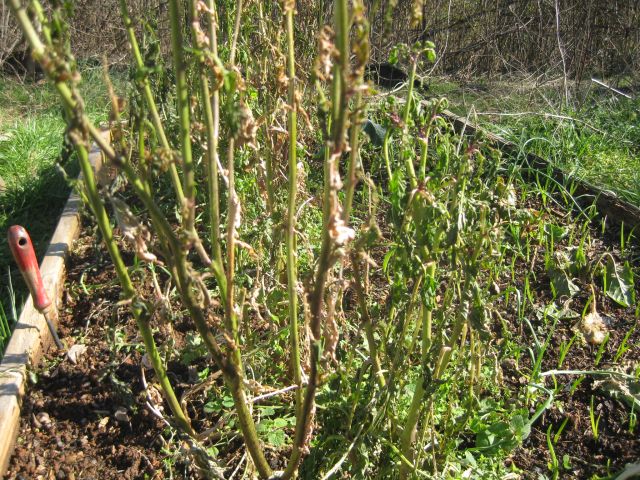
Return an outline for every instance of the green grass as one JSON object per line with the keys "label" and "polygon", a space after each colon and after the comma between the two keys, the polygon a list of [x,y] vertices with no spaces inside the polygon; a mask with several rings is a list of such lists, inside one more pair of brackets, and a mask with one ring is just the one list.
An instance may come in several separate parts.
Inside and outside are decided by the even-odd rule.
{"label": "green grass", "polygon": [[452,102],[451,109],[461,115],[469,114],[487,128],[521,145],[524,151],[535,153],[549,160],[567,172],[605,189],[610,190],[629,202],[640,205],[640,126],[637,121],[640,110],[640,99],[629,100],[606,91],[594,89],[592,85],[584,84],[575,89],[573,99],[566,106],[559,95],[560,87],[556,84],[537,86],[515,81],[458,85],[450,81],[438,81],[432,88],[439,93],[446,92]]}
{"label": "green grass", "polygon": [[[4,234],[11,225],[20,224],[29,231],[39,258],[43,255],[54,228],[70,191],[70,187],[61,172],[61,166],[70,177],[75,177],[79,170],[70,152],[66,152],[64,146],[64,134],[65,126],[57,94],[48,83],[23,83],[11,77],[0,77],[0,177],[4,181],[6,190],[0,194],[0,298],[0,304],[7,315],[0,314],[8,325],[15,321],[11,300],[10,279],[15,289],[15,294],[19,315],[20,306],[25,300],[27,291],[14,264]],[[107,119],[109,104],[100,67],[84,71],[82,92],[84,96],[88,113],[93,120],[102,121]]]}

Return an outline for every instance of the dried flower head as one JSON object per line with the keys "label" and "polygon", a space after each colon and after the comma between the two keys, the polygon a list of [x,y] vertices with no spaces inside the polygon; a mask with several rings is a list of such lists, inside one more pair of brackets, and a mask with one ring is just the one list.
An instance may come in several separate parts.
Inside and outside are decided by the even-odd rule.
{"label": "dried flower head", "polygon": [[244,102],[240,102],[236,111],[237,131],[236,129],[234,137],[239,147],[240,146],[247,145],[254,149],[258,149],[255,143],[258,126],[254,118],[251,110]]}
{"label": "dried flower head", "polygon": [[157,257],[148,250],[148,243],[151,237],[148,230],[137,218],[131,211],[128,205],[123,201],[110,195],[109,199],[114,209],[116,220],[125,240],[129,241],[133,246],[139,258],[148,262],[157,262]]}
{"label": "dried flower head", "polygon": [[316,58],[314,70],[315,76],[319,79],[325,81],[330,81],[332,78],[332,71],[334,60],[338,56],[338,52],[335,46],[334,41],[335,35],[332,29],[328,26],[324,26],[320,32],[318,38],[318,57]]}

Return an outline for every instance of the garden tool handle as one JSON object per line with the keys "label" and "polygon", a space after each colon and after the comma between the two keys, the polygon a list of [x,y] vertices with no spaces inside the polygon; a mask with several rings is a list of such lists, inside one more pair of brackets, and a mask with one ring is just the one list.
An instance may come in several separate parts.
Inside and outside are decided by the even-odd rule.
{"label": "garden tool handle", "polygon": [[33,303],[37,310],[44,314],[48,311],[51,305],[51,301],[45,290],[32,242],[28,233],[23,226],[15,225],[9,228],[8,235],[8,242],[14,258],[19,268],[31,294]]}

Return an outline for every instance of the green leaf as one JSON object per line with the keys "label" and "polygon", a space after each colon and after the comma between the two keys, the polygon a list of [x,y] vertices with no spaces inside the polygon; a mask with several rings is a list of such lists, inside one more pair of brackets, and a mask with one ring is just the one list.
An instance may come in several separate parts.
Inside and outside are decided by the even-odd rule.
{"label": "green leaf", "polygon": [[548,223],[544,225],[544,230],[547,235],[552,239],[554,243],[556,243],[567,236],[569,232],[569,228],[565,226],[561,226],[553,224]]}
{"label": "green leaf", "polygon": [[267,435],[267,442],[271,445],[277,447],[283,446],[285,444],[286,436],[283,430],[274,430]]}
{"label": "green leaf", "polygon": [[218,402],[209,402],[205,404],[203,409],[205,413],[214,413],[219,411],[219,404],[216,403]]}
{"label": "green leaf", "polygon": [[531,426],[528,419],[519,414],[515,414],[511,419],[511,429],[515,436],[520,442],[528,438],[531,432]]}
{"label": "green leaf", "polygon": [[549,272],[551,282],[552,286],[556,293],[557,297],[565,296],[572,297],[578,293],[580,289],[568,276],[566,272],[562,270],[555,268],[551,268]]}
{"label": "green leaf", "polygon": [[284,418],[275,418],[273,421],[273,427],[276,428],[283,428],[287,426],[288,425],[288,421]]}
{"label": "green leaf", "polygon": [[623,307],[629,307],[635,303],[634,276],[632,269],[628,262],[625,262],[624,267],[620,267],[609,255],[605,270],[605,283],[606,293],[610,298]]}
{"label": "green leaf", "polygon": [[497,422],[477,434],[476,439],[476,443],[477,447],[481,448],[487,452],[495,453],[502,449],[508,450],[515,447],[518,442],[511,429],[509,424],[502,422]]}
{"label": "green leaf", "polygon": [[363,130],[369,137],[372,143],[376,146],[383,146],[387,130],[381,125],[371,121],[372,120],[367,119],[363,125]]}
{"label": "green leaf", "polygon": [[430,48],[425,51],[425,53],[427,58],[430,63],[434,63],[436,60],[436,54],[434,49]]}

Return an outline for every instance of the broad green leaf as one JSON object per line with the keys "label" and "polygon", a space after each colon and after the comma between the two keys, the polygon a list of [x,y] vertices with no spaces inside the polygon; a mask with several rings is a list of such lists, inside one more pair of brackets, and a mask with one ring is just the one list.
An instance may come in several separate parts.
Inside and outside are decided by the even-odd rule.
{"label": "broad green leaf", "polygon": [[286,437],[284,431],[280,430],[274,430],[267,435],[267,442],[271,445],[275,447],[279,447],[285,444]]}
{"label": "broad green leaf", "polygon": [[635,304],[634,275],[628,261],[621,268],[609,255],[605,270],[605,283],[606,293],[610,298],[623,307],[629,307]]}
{"label": "broad green leaf", "polygon": [[569,277],[565,271],[556,268],[552,268],[549,272],[552,287],[555,291],[557,297],[567,296],[572,297],[579,292],[579,288]]}
{"label": "broad green leaf", "polygon": [[383,126],[372,121],[368,119],[363,123],[363,130],[369,137],[372,143],[376,146],[382,146],[384,143],[384,139],[386,135],[387,131]]}

